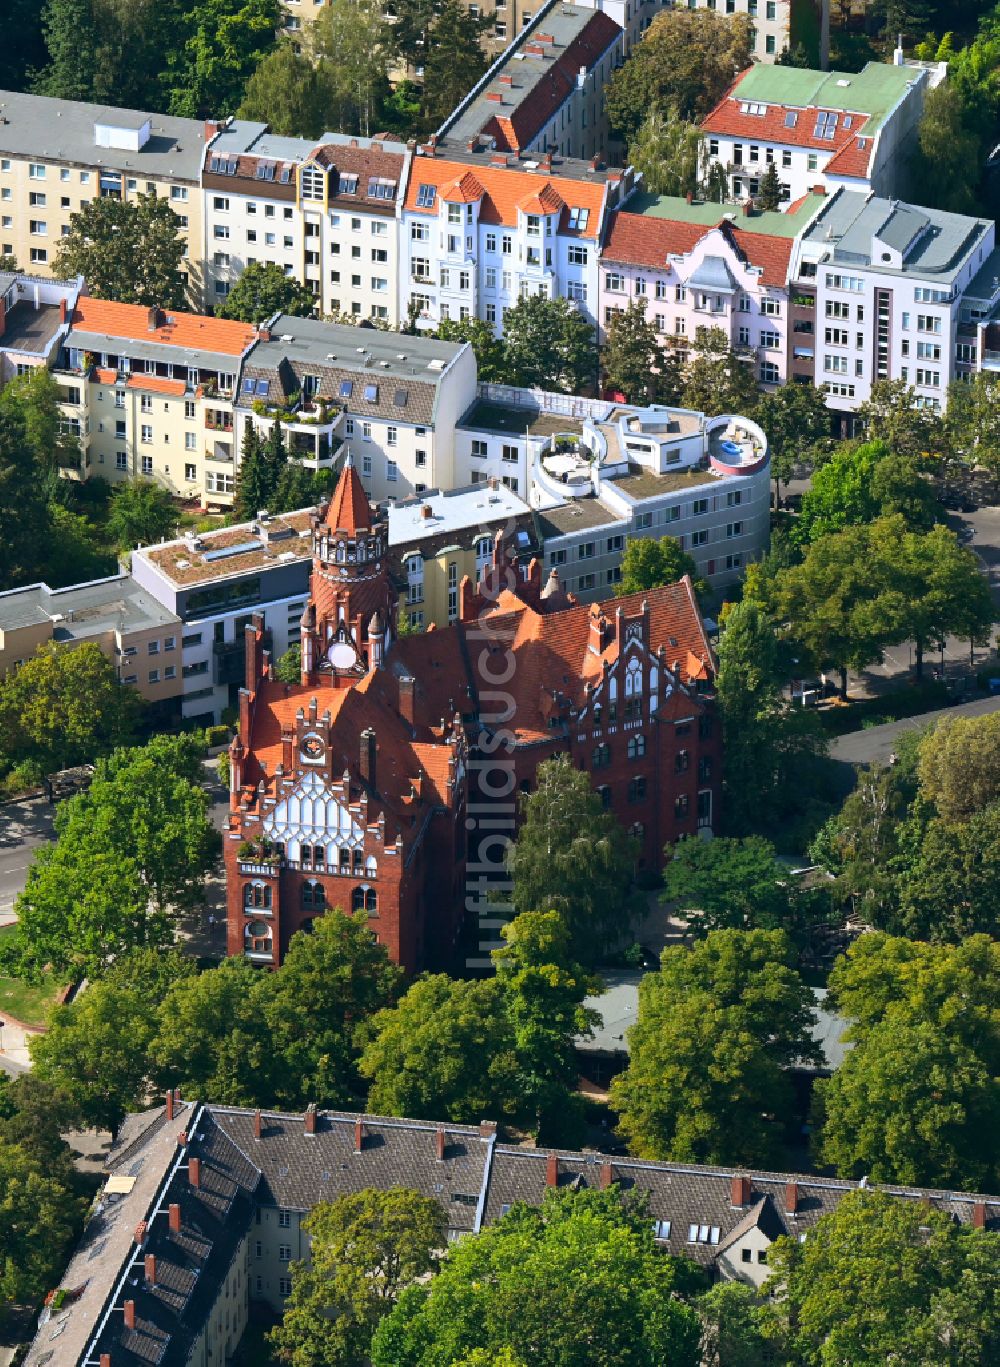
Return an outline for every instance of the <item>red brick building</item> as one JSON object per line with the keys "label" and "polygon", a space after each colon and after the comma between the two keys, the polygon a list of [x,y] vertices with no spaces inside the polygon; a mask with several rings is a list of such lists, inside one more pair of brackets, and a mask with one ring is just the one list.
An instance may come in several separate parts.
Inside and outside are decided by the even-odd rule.
{"label": "red brick building", "polygon": [[259,619],[248,630],[246,689],[241,691],[240,728],[231,748],[231,817],[226,842],[229,951],[272,966],[279,963],[291,935],[328,907],[368,911],[374,932],[408,970],[452,963],[473,889],[486,866],[502,871],[502,845],[512,829],[516,793],[531,789],[539,762],[561,752],[592,776],[594,788],[640,843],[642,864],[657,866],[666,843],[711,827],[717,809],[721,761],[713,695],[714,663],[689,581],[602,604],[582,606],[562,590],[554,571],[543,587],[538,561],[522,568],[509,558],[499,533],[492,565],[478,586],[462,581],[456,624],[399,640],[394,638],[395,602],[386,567],[386,526],[376,521],[349,459],[329,507],[313,519],[312,593],[302,620],[302,681],[293,687],[275,681]]}

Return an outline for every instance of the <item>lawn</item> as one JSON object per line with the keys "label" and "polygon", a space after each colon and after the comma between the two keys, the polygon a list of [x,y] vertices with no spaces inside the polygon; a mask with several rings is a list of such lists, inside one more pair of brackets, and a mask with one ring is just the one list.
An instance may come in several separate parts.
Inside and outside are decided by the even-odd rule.
{"label": "lawn", "polygon": [[[38,986],[27,983],[20,979],[0,975],[0,1013],[6,1013],[26,1024],[44,1025],[49,1007],[54,1003],[60,987],[48,977]],[[14,925],[0,926],[0,939],[14,932]]]}

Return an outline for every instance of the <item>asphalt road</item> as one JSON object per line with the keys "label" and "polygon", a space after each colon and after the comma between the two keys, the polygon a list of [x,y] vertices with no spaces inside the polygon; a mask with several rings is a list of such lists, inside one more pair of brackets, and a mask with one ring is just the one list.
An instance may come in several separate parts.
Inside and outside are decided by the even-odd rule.
{"label": "asphalt road", "polygon": [[922,728],[948,716],[974,717],[1000,710],[1000,697],[988,697],[964,704],[845,734],[832,741],[830,752],[832,758],[846,763],[857,764],[886,763],[894,749],[898,737],[904,732]]}

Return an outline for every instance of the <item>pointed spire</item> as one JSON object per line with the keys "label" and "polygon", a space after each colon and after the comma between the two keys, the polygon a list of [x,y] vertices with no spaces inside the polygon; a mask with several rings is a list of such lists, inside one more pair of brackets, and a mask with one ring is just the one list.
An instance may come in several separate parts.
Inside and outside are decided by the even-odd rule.
{"label": "pointed spire", "polygon": [[363,529],[372,529],[374,519],[369,502],[349,451],[344,462],[341,475],[326,511],[325,521],[330,530],[341,530],[354,534]]}

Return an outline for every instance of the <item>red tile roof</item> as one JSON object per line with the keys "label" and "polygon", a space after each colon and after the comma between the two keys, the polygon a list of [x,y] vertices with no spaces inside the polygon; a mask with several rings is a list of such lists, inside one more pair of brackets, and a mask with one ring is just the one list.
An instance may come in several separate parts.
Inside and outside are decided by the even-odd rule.
{"label": "red tile roof", "polygon": [[184,381],[137,373],[130,376],[127,382],[127,388],[138,389],[177,396],[184,396],[187,387]]}
{"label": "red tile roof", "polygon": [[256,338],[255,328],[244,323],[177,311],[159,311],[159,326],[150,327],[150,310],[142,306],[101,300],[82,294],[72,316],[72,327],[86,332],[135,341],[142,340],[158,344],[240,357]]}
{"label": "red tile roof", "polygon": [[[516,227],[518,209],[532,193],[539,194],[548,188],[564,206],[560,231],[567,231],[569,208],[588,209],[589,215],[585,236],[594,237],[598,234],[604,195],[604,184],[572,179],[562,176],[552,177],[515,168],[494,167],[484,163],[475,167],[474,177],[482,186],[480,222]],[[437,201],[428,208],[417,205],[420,185],[433,185],[441,193],[469,173],[468,165],[436,157],[420,156],[413,160],[407,191],[405,209],[437,217]]]}
{"label": "red tile roof", "polygon": [[688,255],[708,233],[719,230],[734,253],[762,271],[761,282],[769,286],[783,286],[786,282],[793,241],[741,228],[723,217],[721,205],[719,222],[713,226],[693,224],[620,211],[613,213],[602,261],[655,268],[665,266],[669,255]]}
{"label": "red tile roof", "polygon": [[828,163],[825,173],[847,178],[868,179],[875,145],[875,139],[861,135],[848,140]]}
{"label": "red tile roof", "polygon": [[[737,87],[746,73],[741,73],[729,90],[701,123],[702,132],[746,139],[759,143],[786,145],[836,152],[852,141],[868,122],[867,116],[861,113],[852,113],[850,129],[843,126],[844,111],[830,110],[838,116],[835,138],[830,140],[815,136],[816,118],[822,107],[814,106],[787,106],[783,104],[768,104],[764,115],[743,113]],[[788,112],[797,115],[794,126],[785,125]]]}
{"label": "red tile roof", "polygon": [[362,529],[371,529],[375,521],[370,504],[350,455],[348,454],[339,480],[323,517],[324,522],[332,529],[343,530],[353,534]]}

